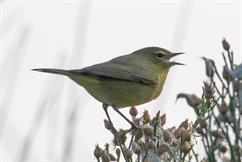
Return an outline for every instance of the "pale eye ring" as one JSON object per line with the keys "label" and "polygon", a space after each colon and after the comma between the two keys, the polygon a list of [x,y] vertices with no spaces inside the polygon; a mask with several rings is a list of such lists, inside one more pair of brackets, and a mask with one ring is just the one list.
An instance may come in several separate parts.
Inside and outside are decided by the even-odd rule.
{"label": "pale eye ring", "polygon": [[159,58],[163,58],[165,55],[163,53],[159,52],[155,54],[157,55],[156,56]]}

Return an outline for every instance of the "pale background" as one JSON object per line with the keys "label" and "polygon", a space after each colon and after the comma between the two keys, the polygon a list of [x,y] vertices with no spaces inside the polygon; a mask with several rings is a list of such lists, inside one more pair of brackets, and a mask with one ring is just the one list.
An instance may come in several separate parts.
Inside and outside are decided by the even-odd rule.
{"label": "pale background", "polygon": [[[222,62],[221,51],[222,51],[221,40],[225,37],[230,43],[235,54],[235,62],[241,63],[242,59],[241,49],[242,11],[242,2],[238,0],[149,0],[105,0],[96,1],[78,0],[0,0],[0,86],[0,162],[11,162],[28,160],[33,161],[95,161],[93,154],[94,145],[98,143],[102,146],[107,142],[111,143],[112,135],[104,129],[103,122],[105,116],[100,103],[93,99],[84,89],[65,77],[39,73],[29,70],[33,68],[48,67],[71,69],[80,68],[108,60],[114,57],[129,53],[137,49],[149,46],[160,46],[176,52],[186,52],[186,55],[177,57],[173,60],[185,63],[185,67],[175,67],[170,70],[163,92],[157,100],[138,107],[141,115],[145,108],[153,114],[159,110],[167,114],[167,127],[177,125],[186,118],[194,119],[194,113],[186,104],[184,100],[176,101],[176,95],[180,92],[194,93],[201,95],[202,81],[207,79],[204,73],[204,64],[200,58],[202,56],[213,58],[221,69]],[[109,110],[115,124],[119,127],[129,127],[124,121],[110,109]],[[128,115],[128,109],[123,109],[122,112]]]}

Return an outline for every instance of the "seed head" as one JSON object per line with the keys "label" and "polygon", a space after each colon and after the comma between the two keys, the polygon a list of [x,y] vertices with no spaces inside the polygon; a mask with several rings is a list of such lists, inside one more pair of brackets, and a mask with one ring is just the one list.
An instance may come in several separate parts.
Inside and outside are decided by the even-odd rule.
{"label": "seed head", "polygon": [[193,94],[189,94],[181,93],[177,95],[177,99],[181,98],[185,98],[189,106],[193,107],[194,108],[198,107],[203,101],[202,99]]}
{"label": "seed head", "polygon": [[230,44],[227,42],[225,38],[222,40],[222,44],[224,49],[225,50],[229,52],[230,48]]}
{"label": "seed head", "polygon": [[118,138],[122,145],[123,144],[124,144],[127,138],[126,134],[127,136],[127,131],[122,129],[120,129],[117,133]]}
{"label": "seed head", "polygon": [[227,111],[228,113],[229,108],[225,101],[223,99],[221,105],[218,105],[219,112],[223,115],[226,115]]}
{"label": "seed head", "polygon": [[162,156],[164,152],[168,151],[169,149],[167,145],[166,144],[162,144],[158,146],[160,147],[157,148],[157,152],[158,156]]}
{"label": "seed head", "polygon": [[223,145],[220,145],[219,147],[219,151],[223,153],[226,153],[227,149],[227,147]]}
{"label": "seed head", "polygon": [[207,123],[205,119],[199,119],[199,123],[201,128],[206,128],[207,127]]}
{"label": "seed head", "polygon": [[105,119],[104,121],[104,125],[106,129],[110,130],[113,129],[113,126],[111,122]]}
{"label": "seed head", "polygon": [[187,118],[186,120],[185,120],[181,123],[179,127],[182,127],[186,129],[189,127],[189,123]]}
{"label": "seed head", "polygon": [[166,122],[166,114],[164,114],[160,117],[161,123],[161,125],[164,126]]}
{"label": "seed head", "polygon": [[140,137],[141,139],[143,135],[142,130],[143,129],[138,128],[134,131],[135,141],[136,141],[140,139]]}
{"label": "seed head", "polygon": [[197,133],[203,136],[205,135],[203,129],[201,127],[197,127],[196,130]]}
{"label": "seed head", "polygon": [[113,155],[109,153],[110,161],[117,161],[117,158]]}
{"label": "seed head", "polygon": [[103,151],[101,156],[102,162],[110,162],[111,160],[109,156],[106,152],[107,151]]}
{"label": "seed head", "polygon": [[154,149],[155,145],[155,143],[151,141],[150,142],[146,142],[144,145],[144,148],[146,151]]}
{"label": "seed head", "polygon": [[221,140],[223,140],[225,138],[224,134],[220,131],[211,131],[211,135]]}
{"label": "seed head", "polygon": [[133,154],[132,151],[125,146],[123,146],[123,149],[125,157],[128,157],[126,158],[131,159]]}
{"label": "seed head", "polygon": [[202,57],[202,58],[205,62],[205,66],[206,74],[209,78],[213,78],[214,72],[214,71],[213,67],[215,63],[214,62],[212,59],[209,59],[205,57]]}
{"label": "seed head", "polygon": [[172,127],[167,129],[167,131],[168,131],[172,134],[174,134],[176,130],[176,127],[174,126]]}
{"label": "seed head", "polygon": [[189,153],[190,149],[191,151],[191,146],[189,142],[187,141],[186,140],[182,148],[183,153],[185,154]]}
{"label": "seed head", "polygon": [[143,132],[146,137],[152,137],[154,132],[153,127],[146,125],[145,124],[142,128]]}
{"label": "seed head", "polygon": [[165,130],[163,132],[163,137],[164,141],[169,143],[170,141],[171,143],[171,135],[169,131]]}
{"label": "seed head", "polygon": [[101,157],[103,150],[98,146],[100,145],[96,145],[94,152],[94,157],[95,155],[96,159],[99,159]]}
{"label": "seed head", "polygon": [[211,85],[212,84],[207,83],[209,82],[204,82],[203,90],[203,94],[206,99],[208,100],[214,97],[214,91]]}
{"label": "seed head", "polygon": [[176,138],[177,139],[181,137],[181,130],[185,128],[182,127],[178,127],[175,131],[174,134]]}
{"label": "seed head", "polygon": [[135,117],[136,115],[137,117],[138,112],[136,108],[133,106],[132,106],[129,111],[130,115]]}
{"label": "seed head", "polygon": [[161,123],[160,118],[160,112],[159,110],[156,114],[155,118],[154,116],[150,124],[152,125],[159,124]]}
{"label": "seed head", "polygon": [[145,110],[143,114],[143,123],[146,124],[150,122],[150,116],[147,110]]}
{"label": "seed head", "polygon": [[230,70],[229,70],[228,66],[225,65],[223,68],[223,70],[222,74],[224,79],[229,82],[230,81],[231,81],[233,77]]}
{"label": "seed head", "polygon": [[182,141],[190,141],[191,140],[192,130],[190,129],[191,130],[183,129],[181,131],[181,135]]}

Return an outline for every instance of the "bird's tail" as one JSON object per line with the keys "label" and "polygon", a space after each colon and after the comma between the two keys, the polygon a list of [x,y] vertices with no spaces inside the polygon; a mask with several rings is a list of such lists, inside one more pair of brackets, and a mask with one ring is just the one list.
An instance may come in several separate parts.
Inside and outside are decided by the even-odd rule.
{"label": "bird's tail", "polygon": [[37,69],[31,69],[34,71],[44,72],[49,73],[57,74],[64,75],[68,75],[68,73],[69,75],[68,70],[57,69],[47,68],[39,68]]}

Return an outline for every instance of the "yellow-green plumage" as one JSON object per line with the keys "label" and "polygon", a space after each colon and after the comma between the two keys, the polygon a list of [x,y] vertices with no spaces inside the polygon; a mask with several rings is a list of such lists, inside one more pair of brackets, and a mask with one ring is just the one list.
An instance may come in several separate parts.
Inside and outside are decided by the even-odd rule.
{"label": "yellow-green plumage", "polygon": [[88,92],[90,94],[99,101],[105,103],[109,105],[114,105],[120,108],[142,104],[152,100],[158,97],[162,89],[165,79],[166,75],[165,75],[159,79],[161,79],[160,84],[148,85],[140,83],[128,81],[114,79],[108,78],[103,78],[101,77],[97,79],[97,78],[92,76],[78,75],[72,75],[69,77],[75,81],[75,82],[84,87]]}
{"label": "yellow-green plumage", "polygon": [[120,108],[131,106],[139,105],[150,101],[158,97],[162,90],[169,69],[172,65],[179,64],[174,62],[169,62],[169,59],[178,54],[174,54],[164,49],[157,47],[148,47],[135,51],[130,54],[115,58],[110,61],[77,70],[44,69],[33,69],[39,71],[52,73],[65,75],[87,90],[87,92],[99,101],[108,105],[111,105]]}

